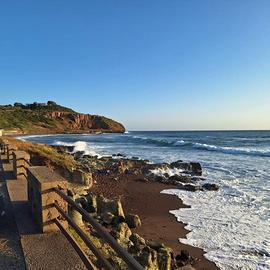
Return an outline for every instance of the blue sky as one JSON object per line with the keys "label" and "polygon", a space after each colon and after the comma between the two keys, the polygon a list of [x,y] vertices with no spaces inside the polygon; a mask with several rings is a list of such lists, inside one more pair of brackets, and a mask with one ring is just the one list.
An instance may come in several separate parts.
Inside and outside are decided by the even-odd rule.
{"label": "blue sky", "polygon": [[123,122],[128,130],[173,130],[196,129],[270,129],[270,1],[232,0],[169,0],[116,0],[77,1],[61,0],[32,1],[10,0],[0,2],[0,104],[53,100],[81,112],[105,115]]}

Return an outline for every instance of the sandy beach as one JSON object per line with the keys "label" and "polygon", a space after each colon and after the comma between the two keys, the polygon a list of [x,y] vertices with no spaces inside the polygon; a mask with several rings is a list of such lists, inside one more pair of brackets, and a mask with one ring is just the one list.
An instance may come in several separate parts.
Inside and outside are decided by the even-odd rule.
{"label": "sandy beach", "polygon": [[197,261],[194,265],[195,268],[199,270],[211,270],[218,269],[214,263],[209,261],[203,256],[204,252],[201,249],[186,245],[179,242],[178,238],[184,238],[188,232],[184,227],[185,224],[178,222],[174,216],[169,213],[169,210],[174,210],[182,207],[186,207],[179,198],[173,196],[159,193],[163,190],[176,187],[160,183],[144,182],[138,177],[134,177],[134,175],[123,175],[115,177],[113,175],[109,176],[98,176],[96,180],[98,184],[91,190],[97,194],[101,194],[109,198],[113,198],[117,196],[121,197],[124,209],[128,213],[138,214],[142,221],[142,226],[136,229],[136,232],[146,239],[164,243],[166,245],[170,246],[177,254],[183,249],[188,250],[193,257],[197,259]]}

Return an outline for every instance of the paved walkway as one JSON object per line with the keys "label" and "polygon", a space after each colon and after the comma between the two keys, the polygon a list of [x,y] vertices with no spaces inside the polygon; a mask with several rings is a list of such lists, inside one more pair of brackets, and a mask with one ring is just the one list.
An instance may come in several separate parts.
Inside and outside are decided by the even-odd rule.
{"label": "paved walkway", "polygon": [[14,270],[12,269],[25,270],[26,267],[19,234],[17,228],[14,218],[12,208],[7,190],[6,183],[5,181],[1,164],[0,165],[0,192],[4,197],[6,214],[2,217],[0,217],[0,269],[7,269]]}
{"label": "paved walkway", "polygon": [[[86,268],[77,254],[71,245],[61,233],[39,234],[36,226],[31,214],[27,201],[27,183],[24,175],[15,180],[12,174],[12,164],[7,162],[2,155],[2,161],[0,161],[2,185],[6,193],[8,189],[9,197],[6,195],[6,200],[9,205],[9,215],[12,213],[11,208],[13,211],[16,223],[16,225],[13,218],[13,227],[7,224],[0,227],[0,240],[2,232],[7,234],[0,247],[0,254],[3,254],[3,258],[0,256],[0,269],[12,269],[45,270],[67,270],[65,269],[85,270]],[[10,265],[13,267],[2,267],[2,261],[9,266]],[[9,244],[5,244],[5,239],[7,239]]]}

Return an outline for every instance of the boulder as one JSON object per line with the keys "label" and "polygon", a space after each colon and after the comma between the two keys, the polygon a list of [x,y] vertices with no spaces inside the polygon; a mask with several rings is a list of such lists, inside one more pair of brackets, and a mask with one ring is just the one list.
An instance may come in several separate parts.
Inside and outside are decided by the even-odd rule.
{"label": "boulder", "polygon": [[187,266],[184,266],[176,269],[179,270],[197,270],[190,265],[185,265]]}
{"label": "boulder", "polygon": [[[77,225],[80,227],[83,227],[84,225],[82,218],[82,215],[76,210],[72,207],[70,207],[68,211],[68,213],[70,217],[75,223]],[[79,205],[81,206],[80,203]]]}
{"label": "boulder", "polygon": [[191,171],[191,167],[190,163],[186,162],[181,161],[183,160],[180,160],[170,163],[170,168],[175,168],[180,169],[184,171]]}
{"label": "boulder", "polygon": [[97,212],[97,199],[96,195],[92,194],[94,193],[89,193],[84,197],[87,199],[88,205],[88,209],[87,211],[91,213]]}
{"label": "boulder", "polygon": [[111,235],[116,239],[119,244],[126,248],[130,247],[132,244],[132,243],[129,238],[132,234],[131,230],[125,222],[121,222],[123,223],[118,224],[117,228],[111,231]]}
{"label": "boulder", "polygon": [[166,247],[158,249],[158,253],[157,256],[158,266],[160,270],[171,270],[173,265],[173,252],[170,248]]}
{"label": "boulder", "polygon": [[104,224],[109,225],[111,224],[114,218],[114,215],[113,214],[109,212],[104,212],[106,213],[102,213],[100,216],[101,219]]}
{"label": "boulder", "polygon": [[120,199],[112,200],[104,198],[101,194],[97,198],[97,212],[100,214],[107,212],[109,212],[116,216],[120,216],[125,217],[124,213]]}
{"label": "boulder", "polygon": [[201,176],[202,174],[202,168],[200,164],[201,163],[195,162],[184,162],[181,160],[177,160],[179,161],[173,162],[170,165],[169,164],[170,168],[175,168],[183,170],[183,171],[188,173],[197,175]]}
{"label": "boulder", "polygon": [[93,183],[93,178],[91,173],[89,171],[88,173],[84,172],[81,170],[75,170],[74,172],[73,170],[72,176],[73,182],[76,183],[88,186],[88,187],[92,187]]}
{"label": "boulder", "polygon": [[201,176],[202,174],[202,168],[200,163],[196,162],[192,162],[190,163],[192,172],[196,175]]}
{"label": "boulder", "polygon": [[157,256],[157,252],[149,247],[147,246],[145,247],[144,247],[141,253],[137,258],[138,262],[143,266],[145,270],[155,270],[159,269],[158,267]]}
{"label": "boulder", "polygon": [[187,250],[182,250],[180,254],[175,257],[176,265],[179,267],[184,266],[189,264],[191,264],[189,263],[193,261],[193,258],[192,258]]}
{"label": "boulder", "polygon": [[114,217],[111,223],[112,226],[117,227],[118,225],[119,224],[123,222],[125,222],[125,218],[122,216],[114,216]]}
{"label": "boulder", "polygon": [[219,186],[215,184],[207,183],[206,183],[202,185],[202,188],[205,190],[211,191],[215,191],[219,190]]}
{"label": "boulder", "polygon": [[185,185],[183,187],[184,190],[195,192],[195,191],[199,191],[200,189],[200,187],[198,186],[193,185],[189,184]]}
{"label": "boulder", "polygon": [[81,205],[83,209],[84,209],[89,212],[89,204],[86,198],[87,197],[82,196],[80,197],[76,199],[75,198],[75,202]]}
{"label": "boulder", "polygon": [[141,226],[141,221],[138,215],[131,214],[127,214],[129,215],[126,215],[125,219],[127,224],[128,224],[129,228],[136,228]]}
{"label": "boulder", "polygon": [[141,250],[146,246],[146,242],[144,238],[140,237],[138,234],[134,233],[132,233],[132,234],[129,239],[130,239],[134,246],[137,250]]}
{"label": "boulder", "polygon": [[192,182],[192,181],[191,177],[186,176],[182,175],[178,175],[176,174],[169,177],[170,182],[171,181],[174,181],[184,183],[188,183]]}
{"label": "boulder", "polygon": [[153,241],[146,241],[147,246],[148,246],[152,249],[156,250],[157,252],[160,248],[164,248],[165,247],[163,243],[161,243]]}
{"label": "boulder", "polygon": [[75,194],[73,190],[69,189],[67,189],[67,195],[71,197],[72,199],[75,195]]}
{"label": "boulder", "polygon": [[83,158],[83,157],[85,153],[84,151],[78,151],[73,154],[75,160],[77,160],[81,158]]}

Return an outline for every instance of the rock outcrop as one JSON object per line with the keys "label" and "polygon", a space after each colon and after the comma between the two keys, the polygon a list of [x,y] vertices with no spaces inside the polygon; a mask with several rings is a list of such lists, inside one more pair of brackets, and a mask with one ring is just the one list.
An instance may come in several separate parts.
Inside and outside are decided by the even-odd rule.
{"label": "rock outcrop", "polygon": [[49,112],[45,115],[50,119],[65,123],[65,128],[68,130],[86,131],[107,132],[111,132],[122,133],[126,130],[125,129],[123,125],[111,119],[101,116],[96,115],[84,114],[66,112],[52,111],[54,112]]}
{"label": "rock outcrop", "polygon": [[[97,196],[92,193],[77,197],[76,201],[86,210],[99,222],[104,226],[121,246],[128,250],[128,252],[134,256],[138,262],[142,265],[145,270],[165,270],[180,269],[184,266],[188,267],[189,265],[194,263],[194,258],[191,257],[188,251],[182,250],[180,254],[175,254],[171,248],[161,243],[147,240],[142,237],[133,231],[133,229],[141,225],[141,221],[138,215],[124,213],[121,202],[119,198],[114,199],[108,199],[103,196]],[[92,229],[84,228],[90,233],[89,238],[108,256],[107,258],[116,270],[128,270],[127,266],[115,254],[108,253],[108,247]],[[79,213],[71,209],[72,218],[78,226],[83,227],[84,225]],[[69,191],[68,194],[74,198],[74,192]],[[85,221],[85,226],[87,227],[87,223]]]}
{"label": "rock outcrop", "polygon": [[53,102],[41,103],[35,103],[24,105],[20,103],[15,103],[13,107],[12,105],[6,106],[0,106],[0,126],[7,130],[11,129],[18,133],[38,134],[71,133],[89,133],[106,132],[123,133],[125,130],[124,126],[118,122],[103,116],[94,115],[78,113],[69,108],[64,107]]}

